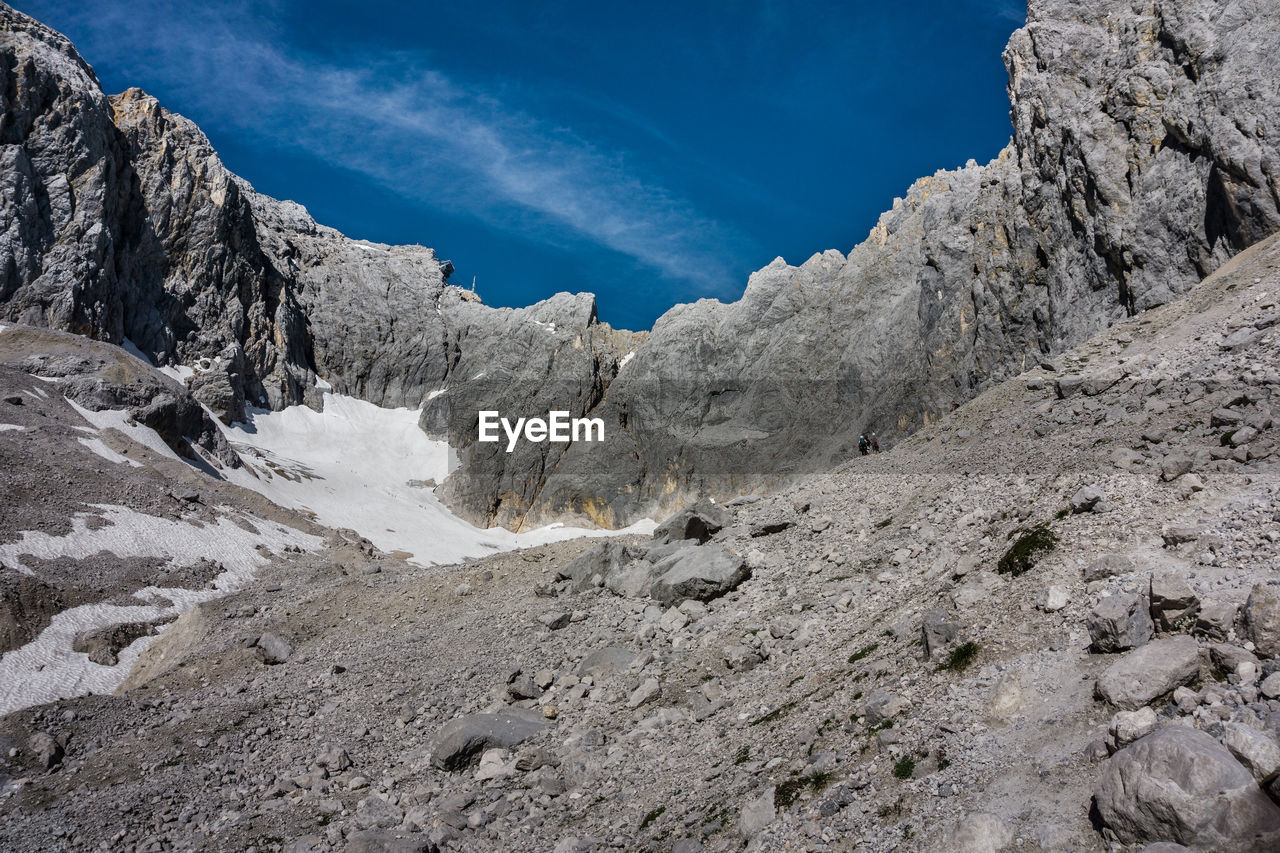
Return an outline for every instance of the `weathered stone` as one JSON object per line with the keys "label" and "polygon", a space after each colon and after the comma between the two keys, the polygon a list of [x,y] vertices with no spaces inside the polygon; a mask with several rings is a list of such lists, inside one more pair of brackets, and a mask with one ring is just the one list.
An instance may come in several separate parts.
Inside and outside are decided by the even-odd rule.
{"label": "weathered stone", "polygon": [[592,652],[584,658],[577,671],[579,676],[589,675],[595,678],[618,673],[627,669],[636,658],[635,653],[621,647],[605,647]]}
{"label": "weathered stone", "polygon": [[1136,570],[1136,564],[1132,557],[1124,554],[1106,554],[1090,562],[1084,571],[1084,580],[1089,581],[1101,580],[1117,575],[1127,573]]}
{"label": "weathered stone", "polygon": [[949,848],[960,853],[998,853],[1008,847],[1013,841],[1013,832],[1005,821],[991,813],[976,812],[959,820],[950,834]]}
{"label": "weathered stone", "polygon": [[1159,729],[1117,753],[1104,764],[1094,794],[1095,809],[1106,832],[1121,843],[1137,844],[1159,840],[1172,840],[1196,849],[1241,853],[1273,848],[1280,843],[1280,809],[1264,795],[1249,772],[1220,744],[1204,732],[1181,726],[1171,726]]}
{"label": "weathered stone", "polygon": [[1087,619],[1087,627],[1091,640],[1091,648],[1098,653],[1112,653],[1124,651],[1141,646],[1149,641],[1154,630],[1145,597],[1129,593],[1120,593],[1102,599],[1093,609]]}
{"label": "weathered stone", "polygon": [[1244,623],[1249,637],[1253,642],[1259,655],[1266,657],[1280,656],[1280,585],[1258,584],[1253,587],[1244,608]]}
{"label": "weathered stone", "polygon": [[879,725],[891,720],[910,707],[910,703],[905,699],[889,692],[877,690],[871,694],[864,704],[863,713],[870,725]]}
{"label": "weathered stone", "polygon": [[1155,640],[1115,661],[1099,677],[1096,684],[1096,694],[1119,709],[1134,710],[1172,691],[1177,687],[1195,681],[1200,675],[1199,647],[1195,640],[1185,635],[1171,638]]}
{"label": "weathered stone", "polygon": [[692,540],[700,544],[705,542],[722,529],[732,523],[732,516],[727,510],[709,500],[702,500],[681,510],[658,526],[653,533],[653,541],[660,544],[688,540]]}
{"label": "weathered stone", "polygon": [[1148,734],[1156,728],[1158,718],[1153,708],[1145,706],[1134,711],[1121,711],[1114,715],[1109,725],[1109,733],[1111,737],[1112,746],[1117,749],[1125,746]]}
{"label": "weathered stone", "polygon": [[1222,742],[1241,764],[1250,772],[1260,785],[1268,785],[1280,772],[1280,744],[1269,734],[1239,722],[1228,722],[1223,724]]}
{"label": "weathered stone", "polygon": [[761,791],[759,796],[744,804],[739,816],[738,827],[740,834],[747,839],[752,839],[776,819],[776,811],[774,800],[776,790],[774,786],[770,786]]}
{"label": "weathered stone", "polygon": [[534,710],[513,707],[496,713],[478,713],[455,718],[444,725],[434,740],[431,756],[432,764],[440,769],[455,770],[476,761],[484,750],[497,748],[509,750],[543,730],[547,724],[541,713]]}
{"label": "weathered stone", "polygon": [[1199,598],[1189,586],[1180,572],[1166,570],[1153,573],[1150,580],[1150,601],[1151,615],[1158,629],[1164,631],[1180,630],[1190,626],[1199,609]]}
{"label": "weathered stone", "polygon": [[292,653],[292,647],[285,639],[274,633],[268,632],[261,635],[256,642],[256,649],[259,659],[270,666],[285,663]]}
{"label": "weathered stone", "polygon": [[1069,502],[1073,513],[1094,512],[1099,512],[1106,509],[1106,498],[1104,493],[1094,486],[1086,485],[1079,488],[1072,496]]}
{"label": "weathered stone", "polygon": [[611,577],[617,577],[634,558],[622,544],[611,541],[605,541],[586,551],[559,569],[557,573],[558,580],[571,580],[574,589],[580,591],[591,587],[593,578],[598,575],[607,583]]}
{"label": "weathered stone", "polygon": [[743,558],[721,547],[708,545],[687,549],[674,556],[670,564],[660,564],[658,568],[662,572],[653,583],[649,594],[656,600],[668,606],[678,605],[686,599],[711,600],[732,590],[752,574]]}
{"label": "weathered stone", "polygon": [[951,619],[945,611],[935,609],[926,612],[922,620],[922,632],[925,655],[925,659],[931,659],[955,643],[961,626],[959,622]]}

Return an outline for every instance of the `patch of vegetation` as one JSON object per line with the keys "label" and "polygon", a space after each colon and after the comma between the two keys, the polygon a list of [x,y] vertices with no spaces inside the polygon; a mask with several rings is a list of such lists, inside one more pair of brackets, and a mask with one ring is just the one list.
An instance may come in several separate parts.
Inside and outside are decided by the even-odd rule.
{"label": "patch of vegetation", "polygon": [[874,525],[876,529],[883,529],[887,527],[893,523],[893,518],[891,517],[878,522]]}
{"label": "patch of vegetation", "polygon": [[1033,568],[1040,556],[1053,550],[1058,544],[1058,536],[1045,524],[1041,524],[1019,535],[1005,554],[1000,559],[996,568],[999,573],[1018,576]]}
{"label": "patch of vegetation", "polygon": [[834,774],[823,771],[818,771],[810,774],[785,781],[775,787],[774,804],[776,808],[785,809],[792,805],[806,788],[815,792],[820,792],[830,785],[834,778]]}
{"label": "patch of vegetation", "polygon": [[910,840],[915,837],[915,833],[913,827],[909,825],[904,825],[902,832],[902,836],[904,840]]}
{"label": "patch of vegetation", "polygon": [[1063,507],[1054,516],[1055,520],[1061,520],[1071,515],[1071,511],[1070,507]]}
{"label": "patch of vegetation", "polygon": [[640,830],[644,830],[660,817],[666,810],[666,806],[659,806],[646,814],[639,827]]}
{"label": "patch of vegetation", "polygon": [[740,765],[744,764],[750,760],[750,745],[743,745],[735,756],[734,765]]}
{"label": "patch of vegetation", "polygon": [[894,764],[892,772],[894,777],[901,780],[905,780],[911,778],[915,770],[916,762],[910,755],[901,758]]}
{"label": "patch of vegetation", "polygon": [[1220,446],[1225,447],[1229,445],[1236,431],[1234,429],[1223,433],[1220,437]]}
{"label": "patch of vegetation", "polygon": [[804,674],[800,674],[795,677],[788,682],[787,686],[788,688],[802,681],[805,676]]}
{"label": "patch of vegetation", "polygon": [[880,644],[876,642],[868,645],[850,655],[848,659],[848,664],[854,664],[876,651]]}
{"label": "patch of vegetation", "polygon": [[944,662],[940,665],[939,669],[945,671],[961,672],[968,668],[976,659],[980,651],[980,645],[975,642],[969,641],[953,649]]}
{"label": "patch of vegetation", "polygon": [[873,735],[881,731],[891,728],[893,725],[893,720],[885,720],[878,724],[869,727],[867,732],[868,736]]}

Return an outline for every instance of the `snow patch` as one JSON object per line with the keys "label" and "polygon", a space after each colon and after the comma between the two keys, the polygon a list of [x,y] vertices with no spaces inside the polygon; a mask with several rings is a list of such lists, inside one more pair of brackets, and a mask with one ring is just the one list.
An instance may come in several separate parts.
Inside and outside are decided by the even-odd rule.
{"label": "snow patch", "polygon": [[447,389],[436,389],[429,392],[426,398],[427,401],[431,401],[444,394]]}
{"label": "snow patch", "polygon": [[315,384],[315,387],[323,392],[331,392],[333,389],[331,384],[327,381],[321,378],[317,377]]}
{"label": "snow patch", "polygon": [[619,370],[627,365],[635,356],[635,352],[631,351],[626,354],[619,362]]}
{"label": "snow patch", "polygon": [[78,441],[92,452],[113,463],[125,463],[133,467],[142,467],[142,463],[119,453],[108,447],[101,439],[96,438],[79,438]]}
{"label": "snow patch", "polygon": [[154,430],[132,421],[126,410],[110,410],[90,411],[67,398],[68,403],[84,418],[98,430],[109,429],[117,429],[133,440],[163,456],[181,462],[186,462],[178,454],[174,452]]}
{"label": "snow patch", "polygon": [[244,470],[227,471],[229,481],[254,490],[283,506],[312,511],[320,523],[333,527],[353,529],[384,551],[403,551],[417,565],[446,564],[503,550],[535,546],[582,536],[601,536],[652,531],[656,523],[646,519],[623,531],[593,530],[554,525],[518,534],[500,528],[480,529],[456,517],[435,497],[434,490],[410,486],[408,481],[443,480],[458,464],[447,443],[429,439],[418,427],[419,410],[387,409],[349,397],[325,393],[323,412],[297,405],[278,412],[249,408],[247,423],[222,428],[245,462],[258,476]]}
{"label": "snow patch", "polygon": [[143,353],[137,345],[130,339],[125,337],[122,342],[122,347],[125,351],[138,358],[148,365],[152,364],[150,357]]}
{"label": "snow patch", "polygon": [[21,431],[25,429],[25,426],[10,424],[0,423],[0,432],[9,431]]}
{"label": "snow patch", "polygon": [[[80,632],[106,627],[120,622],[149,621],[181,613],[205,601],[226,595],[242,587],[268,560],[258,549],[280,552],[288,544],[311,550],[321,546],[323,539],[267,520],[218,508],[227,513],[214,524],[195,524],[147,515],[119,505],[93,505],[107,524],[89,530],[86,512],[72,518],[73,531],[61,537],[25,530],[20,540],[0,545],[0,556],[25,574],[35,574],[19,560],[21,556],[82,558],[106,551],[118,557],[166,557],[173,566],[191,566],[202,558],[219,561],[225,569],[201,590],[150,586],[133,593],[143,603],[133,606],[94,604],[72,608],[56,615],[35,640],[0,657],[0,715],[60,698],[111,692],[126,679],[135,661],[154,638],[144,636],[120,652],[116,666],[104,666],[90,662],[86,654],[73,652],[74,637]],[[241,523],[230,520],[234,513]]]}

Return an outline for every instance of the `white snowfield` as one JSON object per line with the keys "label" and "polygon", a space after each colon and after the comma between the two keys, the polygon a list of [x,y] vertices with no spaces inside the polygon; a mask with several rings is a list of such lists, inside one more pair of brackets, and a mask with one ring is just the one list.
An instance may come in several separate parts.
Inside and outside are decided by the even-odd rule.
{"label": "white snowfield", "polygon": [[453,515],[422,482],[443,480],[456,463],[446,442],[430,440],[418,427],[418,411],[405,408],[387,409],[349,397],[325,392],[323,413],[300,405],[276,412],[250,408],[249,422],[225,429],[228,438],[259,477],[240,471],[224,472],[232,482],[255,490],[282,506],[312,511],[319,522],[333,528],[351,528],[385,551],[407,552],[409,561],[419,565],[446,564],[503,550],[527,547],[579,537],[652,532],[655,523],[646,519],[622,531],[576,528],[556,524],[517,534],[500,528],[480,529]]}
{"label": "white snowfield", "polygon": [[[87,421],[100,431],[111,428],[119,430],[131,439],[161,455],[177,461],[185,461],[164,442],[160,435],[150,428],[130,420],[126,410],[110,410],[90,411],[67,398],[68,403]],[[100,451],[95,447],[90,447],[96,453]],[[115,454],[104,446],[110,453]]]}
{"label": "white snowfield", "polygon": [[121,506],[94,505],[95,530],[88,525],[89,513],[73,518],[73,531],[61,537],[26,530],[17,541],[0,545],[0,558],[21,572],[34,574],[23,562],[23,556],[53,559],[64,556],[78,559],[105,552],[120,557],[151,557],[167,559],[174,567],[189,566],[204,558],[222,563],[223,569],[205,589],[191,590],[173,587],[149,586],[135,592],[139,605],[91,604],[64,610],[31,642],[0,657],[0,715],[53,700],[94,693],[109,693],[127,678],[133,663],[154,638],[141,638],[122,651],[116,666],[104,666],[88,661],[88,655],[72,651],[77,633],[131,621],[147,621],[178,614],[204,601],[223,596],[245,585],[268,560],[257,550],[261,545],[276,554],[288,544],[312,550],[323,543],[321,538],[219,506],[224,515],[214,524],[197,524],[152,516]]}
{"label": "white snowfield", "polygon": [[[222,468],[221,475],[286,507],[309,510],[325,526],[353,529],[385,551],[404,551],[415,564],[431,565],[577,537],[652,532],[655,523],[647,519],[620,531],[573,528],[557,524],[518,534],[502,529],[479,529],[454,516],[422,481],[442,481],[456,462],[446,442],[429,440],[417,425],[418,411],[386,408],[326,392],[322,414],[300,405],[278,412],[251,409],[250,422],[223,429],[252,470]],[[321,538],[221,506],[217,523],[203,524],[150,516],[122,506],[95,504],[95,511],[74,517],[72,532],[62,536],[23,530],[15,540],[0,544],[3,565],[30,576],[36,573],[22,558],[83,558],[98,554],[166,559],[174,567],[190,566],[202,557],[222,563],[224,570],[203,590],[149,586],[134,592],[138,605],[90,604],[59,612],[35,640],[0,657],[0,715],[63,698],[113,691],[126,679],[135,661],[155,637],[143,637],[121,651],[116,666],[99,665],[72,649],[76,634],[123,622],[150,621],[177,614],[231,592],[248,582],[268,560],[258,549],[276,553],[289,544],[311,551],[323,545]],[[97,435],[110,427],[167,458],[183,461],[152,429],[129,421],[125,410],[91,411],[68,401],[93,427],[77,427],[86,450],[114,463],[142,464],[108,447]],[[187,369],[172,368],[180,380]]]}

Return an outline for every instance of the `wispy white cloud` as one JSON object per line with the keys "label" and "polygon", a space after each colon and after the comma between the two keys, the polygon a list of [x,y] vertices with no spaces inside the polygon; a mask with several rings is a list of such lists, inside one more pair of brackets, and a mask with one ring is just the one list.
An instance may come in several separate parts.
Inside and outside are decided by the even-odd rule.
{"label": "wispy white cloud", "polygon": [[261,144],[302,152],[335,166],[355,171],[406,197],[553,243],[581,239],[629,256],[669,277],[689,282],[703,295],[731,295],[740,287],[731,269],[733,250],[746,240],[643,172],[630,153],[603,149],[569,129],[515,108],[489,93],[431,67],[426,55],[404,53],[323,60],[296,52],[261,15],[262,6],[245,6],[240,14],[185,5],[179,9],[146,3],[69,5],[53,0],[58,19],[74,21],[81,48],[89,62],[102,61],[152,77],[159,75],[177,91],[197,122],[239,131]]}

